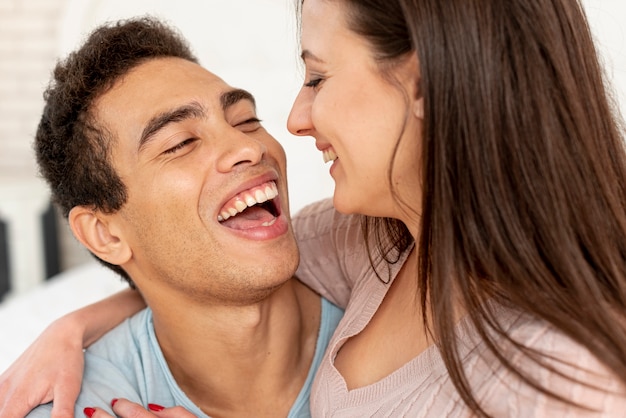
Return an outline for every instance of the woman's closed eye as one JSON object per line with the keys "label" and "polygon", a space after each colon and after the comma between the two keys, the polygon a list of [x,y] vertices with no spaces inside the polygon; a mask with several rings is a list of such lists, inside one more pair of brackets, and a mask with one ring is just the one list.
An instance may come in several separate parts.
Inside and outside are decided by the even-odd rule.
{"label": "woman's closed eye", "polygon": [[319,84],[324,80],[321,78],[313,78],[304,84],[305,87],[315,88],[315,87],[319,86]]}

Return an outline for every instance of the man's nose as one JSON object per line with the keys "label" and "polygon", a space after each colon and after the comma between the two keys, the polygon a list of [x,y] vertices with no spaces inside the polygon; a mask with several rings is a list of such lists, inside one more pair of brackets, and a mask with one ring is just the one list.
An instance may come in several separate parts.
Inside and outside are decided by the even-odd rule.
{"label": "man's nose", "polygon": [[267,147],[263,142],[234,128],[230,128],[228,134],[224,136],[221,142],[221,151],[217,166],[218,171],[223,172],[231,171],[234,167],[247,164],[251,165],[255,165],[262,161],[263,157],[267,152]]}

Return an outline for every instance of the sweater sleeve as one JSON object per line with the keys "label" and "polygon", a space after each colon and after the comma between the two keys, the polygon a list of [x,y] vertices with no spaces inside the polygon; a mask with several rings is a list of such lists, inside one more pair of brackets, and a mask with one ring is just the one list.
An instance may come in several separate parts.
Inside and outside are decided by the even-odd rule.
{"label": "sweater sleeve", "polygon": [[364,265],[363,254],[365,250],[360,226],[359,215],[342,215],[335,210],[332,204],[332,200],[328,199],[314,203],[302,209],[293,219],[294,229],[300,252],[300,263],[296,274],[299,279],[321,295],[342,308],[346,307],[356,280],[360,275]]}
{"label": "sweater sleeve", "polygon": [[585,347],[576,342],[544,321],[536,320],[522,315],[509,330],[511,336],[534,352],[541,353],[540,359],[544,365],[537,364],[537,358],[526,355],[508,343],[503,343],[504,353],[517,369],[540,385],[562,399],[560,400],[539,391],[497,362],[491,353],[485,351],[479,356],[473,356],[475,363],[470,360],[465,364],[466,369],[470,372],[479,397],[492,416],[537,417],[583,417],[626,416],[626,389],[620,380],[599,360]]}
{"label": "sweater sleeve", "polygon": [[515,392],[520,395],[515,398],[516,402],[511,402],[505,407],[509,411],[519,410],[519,416],[564,416],[571,417],[626,416],[626,388],[612,372],[587,349],[548,325],[546,332],[540,335],[535,341],[531,341],[530,346],[539,350],[546,355],[545,360],[548,365],[554,368],[555,372],[550,372],[543,367],[539,367],[530,358],[519,358],[520,366],[543,386],[572,404],[566,403],[542,393],[538,393],[519,381]]}

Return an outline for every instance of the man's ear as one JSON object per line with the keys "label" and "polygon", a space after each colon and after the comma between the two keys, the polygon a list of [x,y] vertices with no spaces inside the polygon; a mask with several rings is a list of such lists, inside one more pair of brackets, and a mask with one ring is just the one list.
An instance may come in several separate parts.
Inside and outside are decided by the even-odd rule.
{"label": "man's ear", "polygon": [[83,206],[78,206],[71,209],[68,218],[70,228],[77,239],[96,256],[110,264],[121,265],[127,262],[132,257],[132,252],[123,237],[118,231],[110,215],[103,214],[99,211]]}

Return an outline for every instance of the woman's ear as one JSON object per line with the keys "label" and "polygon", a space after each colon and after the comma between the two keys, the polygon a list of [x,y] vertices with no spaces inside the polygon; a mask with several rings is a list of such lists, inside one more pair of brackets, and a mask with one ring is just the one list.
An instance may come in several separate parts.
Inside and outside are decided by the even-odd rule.
{"label": "woman's ear", "polygon": [[421,120],[424,118],[424,103],[421,85],[421,72],[418,59],[416,53],[412,52],[406,59],[403,65],[404,77],[408,86],[408,92],[410,93],[410,97],[412,101],[411,105],[413,116]]}
{"label": "woman's ear", "polygon": [[68,217],[69,225],[75,237],[90,251],[99,258],[111,264],[117,265],[121,265],[127,262],[132,256],[132,251],[125,241],[123,236],[116,231],[115,224],[110,215],[103,214],[99,211],[83,206],[78,206],[71,209]]}
{"label": "woman's ear", "polygon": [[413,106],[413,112],[414,116],[420,120],[424,120],[424,102],[423,98],[420,93],[420,95],[416,98],[414,99]]}

